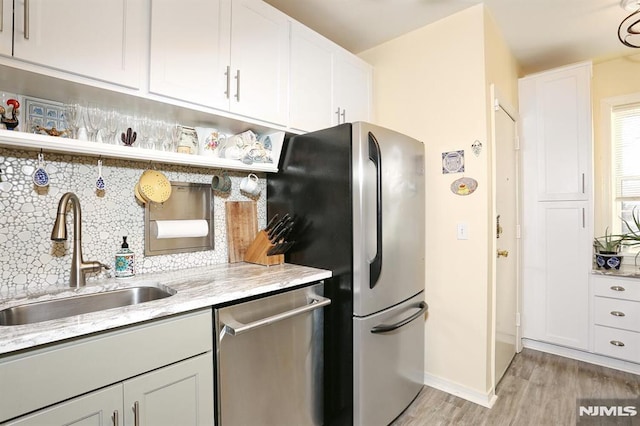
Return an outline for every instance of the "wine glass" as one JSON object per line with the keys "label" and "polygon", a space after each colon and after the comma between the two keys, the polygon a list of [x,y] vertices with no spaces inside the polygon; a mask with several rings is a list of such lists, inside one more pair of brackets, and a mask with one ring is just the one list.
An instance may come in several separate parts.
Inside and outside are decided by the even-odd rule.
{"label": "wine glass", "polygon": [[104,127],[105,115],[103,111],[97,107],[93,106],[87,108],[86,112],[89,135],[89,140],[96,142],[98,141],[98,134],[100,129]]}
{"label": "wine glass", "polygon": [[65,113],[65,117],[67,124],[67,126],[72,133],[71,137],[78,140],[78,131],[82,124],[83,118],[82,109],[79,104],[66,104],[64,109]]}
{"label": "wine glass", "polygon": [[168,138],[167,128],[165,122],[159,119],[153,122],[153,126],[152,135],[155,142],[155,148],[164,151],[165,147],[164,141]]}
{"label": "wine glass", "polygon": [[138,135],[140,139],[140,147],[148,149],[154,149],[154,145],[153,141],[151,137],[152,126],[152,122],[149,118],[145,117],[141,117],[136,120],[138,127]]}
{"label": "wine glass", "polygon": [[106,112],[105,117],[105,128],[107,135],[107,139],[105,142],[112,144],[117,144],[116,134],[118,130],[121,121],[120,117],[120,113],[115,109],[111,109]]}

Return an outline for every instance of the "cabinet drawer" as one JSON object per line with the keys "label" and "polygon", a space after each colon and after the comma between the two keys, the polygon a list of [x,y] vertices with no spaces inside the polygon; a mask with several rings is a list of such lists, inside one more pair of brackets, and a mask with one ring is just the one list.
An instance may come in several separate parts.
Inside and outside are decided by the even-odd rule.
{"label": "cabinet drawer", "polygon": [[593,294],[597,296],[602,296],[630,300],[640,301],[640,279],[630,278],[624,278],[604,276],[592,275]]}
{"label": "cabinet drawer", "polygon": [[594,352],[604,355],[634,362],[640,362],[640,333],[600,326],[594,326]]}
{"label": "cabinet drawer", "polygon": [[640,332],[640,302],[600,297],[594,297],[594,320],[596,324],[623,329],[631,331]]}

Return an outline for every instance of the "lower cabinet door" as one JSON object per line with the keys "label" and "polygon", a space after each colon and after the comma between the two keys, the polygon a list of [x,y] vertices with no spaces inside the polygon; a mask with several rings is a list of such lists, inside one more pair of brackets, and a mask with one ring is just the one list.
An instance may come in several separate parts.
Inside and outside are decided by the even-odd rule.
{"label": "lower cabinet door", "polygon": [[63,425],[82,426],[101,426],[122,424],[122,384],[117,384],[70,400],[39,411],[33,414],[22,417],[2,425],[21,426]]}
{"label": "lower cabinet door", "polygon": [[213,364],[212,351],[137,377],[124,382],[124,425],[149,426],[167,426],[214,425]]}

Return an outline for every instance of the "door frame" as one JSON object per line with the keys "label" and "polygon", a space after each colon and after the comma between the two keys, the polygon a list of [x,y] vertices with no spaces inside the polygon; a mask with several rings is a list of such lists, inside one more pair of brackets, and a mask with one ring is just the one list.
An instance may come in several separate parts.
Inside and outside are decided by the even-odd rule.
{"label": "door frame", "polygon": [[497,226],[497,153],[497,140],[496,115],[497,111],[502,110],[514,121],[516,138],[514,142],[515,146],[516,170],[516,220],[517,225],[516,236],[516,317],[516,353],[522,352],[522,341],[520,315],[522,308],[522,290],[521,267],[522,263],[521,256],[522,251],[521,228],[522,218],[521,175],[521,163],[519,142],[520,138],[520,128],[519,124],[520,118],[518,112],[500,93],[492,82],[490,89],[491,106],[490,110],[491,130],[491,155],[492,187],[492,205],[490,234],[491,258],[492,313],[491,328],[491,355],[490,359],[492,387],[494,393],[496,388],[495,352],[497,309],[496,302],[497,276],[497,239],[495,233]]}

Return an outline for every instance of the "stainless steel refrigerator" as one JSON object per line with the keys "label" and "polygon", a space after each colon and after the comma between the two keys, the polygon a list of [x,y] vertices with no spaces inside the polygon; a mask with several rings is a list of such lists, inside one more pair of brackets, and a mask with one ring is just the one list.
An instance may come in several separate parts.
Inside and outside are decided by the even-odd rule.
{"label": "stainless steel refrigerator", "polygon": [[333,301],[324,311],[324,425],[388,425],[410,404],[422,388],[424,373],[424,329],[427,307],[424,299],[425,277],[425,246],[424,147],[422,142],[390,130],[362,122],[356,122],[286,138],[277,174],[269,175],[267,193],[267,217],[289,213],[296,221],[288,239],[296,242],[284,258],[287,262],[333,270],[333,277],[325,281],[325,296]]}

